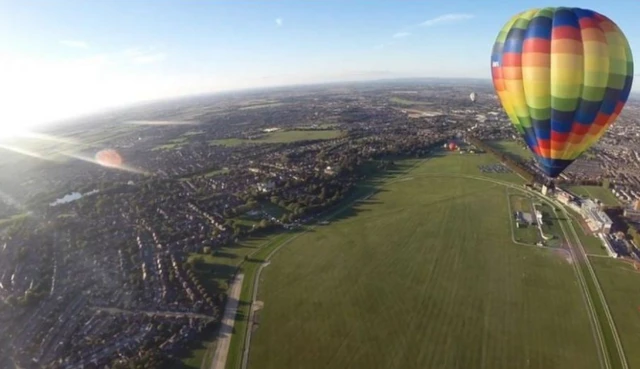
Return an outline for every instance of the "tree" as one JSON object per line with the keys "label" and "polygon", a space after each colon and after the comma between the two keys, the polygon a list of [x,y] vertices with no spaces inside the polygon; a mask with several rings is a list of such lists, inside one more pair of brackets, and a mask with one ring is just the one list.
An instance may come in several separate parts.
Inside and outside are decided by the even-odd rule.
{"label": "tree", "polygon": [[290,222],[290,215],[288,213],[284,213],[281,217],[280,220],[282,223],[286,223]]}

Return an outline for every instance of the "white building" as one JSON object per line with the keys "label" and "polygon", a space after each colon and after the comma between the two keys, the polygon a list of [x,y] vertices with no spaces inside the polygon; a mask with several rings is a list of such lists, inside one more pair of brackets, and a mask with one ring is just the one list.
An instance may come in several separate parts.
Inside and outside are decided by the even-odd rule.
{"label": "white building", "polygon": [[545,185],[543,185],[542,188],[541,192],[543,195],[547,195],[549,191],[549,188]]}
{"label": "white building", "polygon": [[613,222],[604,212],[600,210],[595,202],[589,199],[582,201],[581,212],[586,222],[590,229],[594,232],[598,232],[609,233],[611,229]]}

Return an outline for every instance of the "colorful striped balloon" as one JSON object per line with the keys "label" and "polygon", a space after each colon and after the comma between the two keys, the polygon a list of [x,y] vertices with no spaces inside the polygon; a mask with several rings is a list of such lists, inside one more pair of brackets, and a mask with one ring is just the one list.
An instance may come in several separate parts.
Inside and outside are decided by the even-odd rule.
{"label": "colorful striped balloon", "polygon": [[501,30],[493,47],[492,56],[492,76],[495,89],[506,113],[537,159],[540,166],[549,177],[555,178],[569,165],[601,137],[619,115],[629,96],[633,79],[633,64],[632,55],[628,41],[616,24],[605,16],[591,10],[558,7],[527,10],[513,17]]}

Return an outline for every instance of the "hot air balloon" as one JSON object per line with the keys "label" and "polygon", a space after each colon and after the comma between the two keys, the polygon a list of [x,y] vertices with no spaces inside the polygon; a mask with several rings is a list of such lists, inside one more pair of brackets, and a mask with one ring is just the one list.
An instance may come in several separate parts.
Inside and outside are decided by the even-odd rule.
{"label": "hot air balloon", "polygon": [[628,41],[616,24],[604,15],[584,8],[551,8],[533,9],[515,15],[500,31],[493,47],[491,60],[493,83],[504,110],[536,158],[541,168],[548,177],[555,178],[585,151],[602,137],[608,127],[616,120],[629,96],[633,78],[633,64],[632,55]]}
{"label": "hot air balloon", "polygon": [[469,99],[473,102],[475,102],[477,97],[476,93],[474,92],[472,92],[469,97],[471,98]]}
{"label": "hot air balloon", "polygon": [[448,145],[449,150],[452,151],[456,150],[457,146],[455,142],[450,142]]}
{"label": "hot air balloon", "polygon": [[100,151],[96,153],[95,158],[96,162],[103,166],[108,167],[118,167],[122,165],[122,158],[118,152],[112,149],[106,149]]}

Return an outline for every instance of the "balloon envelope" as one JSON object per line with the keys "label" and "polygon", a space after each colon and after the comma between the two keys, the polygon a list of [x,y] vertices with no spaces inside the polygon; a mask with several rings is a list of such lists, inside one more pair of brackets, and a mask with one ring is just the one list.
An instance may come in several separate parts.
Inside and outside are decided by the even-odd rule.
{"label": "balloon envelope", "polygon": [[106,149],[98,152],[95,158],[98,163],[104,166],[109,167],[118,167],[122,165],[122,158],[117,151],[110,149]]}
{"label": "balloon envelope", "polygon": [[544,8],[529,10],[516,15],[502,28],[494,44],[491,58],[493,83],[504,110],[535,156],[541,168],[548,176],[555,178],[569,165],[600,138],[619,115],[629,96],[633,79],[633,61],[629,43],[617,25],[605,16],[593,11],[579,8]]}
{"label": "balloon envelope", "polygon": [[477,97],[476,93],[474,92],[473,91],[470,95],[470,100],[473,102],[475,102]]}

